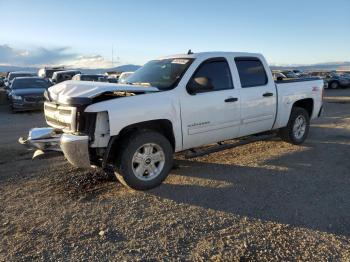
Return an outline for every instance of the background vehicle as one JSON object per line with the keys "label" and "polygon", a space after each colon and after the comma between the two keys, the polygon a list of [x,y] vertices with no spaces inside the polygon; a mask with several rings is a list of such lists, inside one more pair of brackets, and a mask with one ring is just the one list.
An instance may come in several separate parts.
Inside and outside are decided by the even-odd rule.
{"label": "background vehicle", "polygon": [[29,77],[37,75],[35,73],[27,72],[22,72],[18,71],[16,72],[9,72],[8,76],[7,77],[7,82],[5,84],[7,87],[8,88],[11,84],[14,78],[17,77]]}
{"label": "background vehicle", "polygon": [[303,73],[301,70],[297,69],[293,69],[292,71],[298,76],[301,76],[299,75]]}
{"label": "background vehicle", "polygon": [[114,77],[108,77],[107,80],[107,82],[112,83],[118,83],[118,78]]}
{"label": "background vehicle", "polygon": [[[66,158],[73,165],[86,168],[95,165],[103,167],[112,166],[116,172],[116,176],[121,182],[130,187],[143,190],[152,188],[160,184],[168,175],[172,166],[173,153],[191,149],[190,157],[199,156],[195,148],[232,139],[269,132],[276,132],[283,140],[293,144],[302,144],[307,137],[311,120],[321,115],[323,94],[323,82],[320,78],[295,79],[275,82],[266,61],[262,55],[249,53],[210,52],[165,57],[150,61],[128,78],[128,84],[117,84],[67,81],[50,88],[48,94],[49,101],[45,102],[45,117],[50,128],[32,129],[29,140],[21,139],[22,143],[35,145],[42,150],[52,147],[52,139],[56,139]],[[228,148],[219,144],[219,149]],[[208,148],[202,155],[211,152]],[[50,143],[46,143],[44,139],[49,139]]]}
{"label": "background vehicle", "polygon": [[[301,77],[293,71],[291,70],[272,70],[272,74],[274,79],[279,81],[289,79],[295,79]],[[298,71],[297,69],[296,71]]]}
{"label": "background vehicle", "polygon": [[298,78],[298,76],[294,71],[290,70],[285,70],[281,71],[282,74],[286,76],[286,78],[293,78],[291,79],[295,78]]}
{"label": "background vehicle", "polygon": [[327,75],[326,75],[325,79],[328,83],[328,88],[334,89],[342,87],[350,87],[350,76],[345,75],[333,72]]}
{"label": "background vehicle", "polygon": [[273,79],[279,81],[281,81],[287,78],[284,74],[279,71],[273,70],[272,73]]}
{"label": "background vehicle", "polygon": [[64,71],[58,71],[54,72],[51,80],[54,84],[56,84],[67,80],[71,80],[75,74],[80,74],[82,73],[78,70],[66,70]]}
{"label": "background vehicle", "polygon": [[133,74],[135,72],[124,72],[120,74],[118,81],[118,83],[125,83],[127,78]]}
{"label": "background vehicle", "polygon": [[65,70],[65,67],[61,66],[62,67],[46,67],[39,69],[38,74],[38,76],[46,79],[51,79],[53,75],[54,72],[61,71]]}
{"label": "background vehicle", "polygon": [[105,75],[99,74],[77,74],[73,76],[72,80],[82,81],[86,81],[103,82],[107,82],[107,77]]}
{"label": "background vehicle", "polygon": [[4,82],[5,77],[0,77],[0,87],[4,86],[5,84],[5,80]]}
{"label": "background vehicle", "polygon": [[13,111],[34,110],[39,109],[43,109],[44,96],[44,92],[52,85],[48,80],[42,78],[36,77],[16,77],[11,85],[9,96],[10,106]]}

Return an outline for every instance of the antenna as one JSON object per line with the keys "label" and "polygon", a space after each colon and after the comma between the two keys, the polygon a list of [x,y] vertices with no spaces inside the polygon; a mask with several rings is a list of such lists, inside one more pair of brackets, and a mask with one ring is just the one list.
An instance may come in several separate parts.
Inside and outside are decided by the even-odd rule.
{"label": "antenna", "polygon": [[114,67],[114,47],[112,43],[112,67]]}
{"label": "antenna", "polygon": [[118,46],[116,49],[116,63],[119,64],[120,62],[120,57],[118,55]]}
{"label": "antenna", "polygon": [[190,50],[192,49],[189,49],[187,54],[190,55],[194,53]]}

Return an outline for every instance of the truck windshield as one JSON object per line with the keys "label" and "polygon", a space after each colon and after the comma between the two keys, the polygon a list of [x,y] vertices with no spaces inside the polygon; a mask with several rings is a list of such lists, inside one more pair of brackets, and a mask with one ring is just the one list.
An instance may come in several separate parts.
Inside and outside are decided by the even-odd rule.
{"label": "truck windshield", "polygon": [[127,84],[134,85],[141,85],[157,87],[161,90],[169,90],[175,87],[181,79],[183,75],[191,64],[194,59],[184,58],[170,58],[172,59],[153,60],[147,63],[142,67],[136,71],[132,75],[127,78]]}

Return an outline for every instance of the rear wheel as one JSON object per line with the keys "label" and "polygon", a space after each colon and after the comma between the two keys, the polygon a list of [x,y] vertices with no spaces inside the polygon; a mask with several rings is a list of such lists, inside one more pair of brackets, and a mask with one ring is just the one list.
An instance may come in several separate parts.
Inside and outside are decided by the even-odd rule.
{"label": "rear wheel", "polygon": [[9,107],[10,108],[10,112],[13,114],[17,112],[13,106],[12,102]]}
{"label": "rear wheel", "polygon": [[131,135],[124,141],[117,160],[115,173],[118,180],[125,185],[131,188],[139,190],[145,190],[153,188],[159,185],[168,175],[172,167],[173,161],[173,149],[169,141],[160,133],[153,131],[137,131]]}
{"label": "rear wheel", "polygon": [[331,83],[330,86],[331,89],[335,89],[339,88],[339,83],[336,81],[335,81]]}
{"label": "rear wheel", "polygon": [[298,107],[293,107],[292,110],[289,121],[286,127],[281,129],[280,128],[279,135],[283,141],[284,140],[289,143],[298,145],[304,142],[308,135],[310,124],[310,118],[308,113],[305,109]]}

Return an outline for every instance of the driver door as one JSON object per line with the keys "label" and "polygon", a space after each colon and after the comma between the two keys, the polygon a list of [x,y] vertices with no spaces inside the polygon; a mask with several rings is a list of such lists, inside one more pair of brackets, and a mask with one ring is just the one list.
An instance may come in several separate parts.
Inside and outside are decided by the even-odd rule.
{"label": "driver door", "polygon": [[202,88],[195,86],[199,89],[189,93],[181,99],[181,110],[183,141],[183,149],[187,149],[196,147],[237,137],[239,133],[240,121],[240,89],[234,89],[230,68],[225,58],[217,58],[204,61],[193,75],[188,85],[197,78],[207,78],[212,87],[210,88],[206,87]]}

